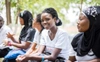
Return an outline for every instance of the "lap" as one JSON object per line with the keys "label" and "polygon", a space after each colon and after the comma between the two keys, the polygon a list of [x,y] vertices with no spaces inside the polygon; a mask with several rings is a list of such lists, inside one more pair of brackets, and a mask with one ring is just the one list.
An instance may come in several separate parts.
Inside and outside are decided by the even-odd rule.
{"label": "lap", "polygon": [[13,50],[9,51],[9,53],[3,58],[10,59],[16,59],[18,55],[22,55],[25,54],[25,51],[18,49],[20,50]]}

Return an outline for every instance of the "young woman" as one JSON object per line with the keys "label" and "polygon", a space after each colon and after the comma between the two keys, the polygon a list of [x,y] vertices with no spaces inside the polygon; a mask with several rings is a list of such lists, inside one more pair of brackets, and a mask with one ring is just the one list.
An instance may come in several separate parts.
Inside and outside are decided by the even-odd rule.
{"label": "young woman", "polygon": [[[32,26],[32,27],[36,29],[36,31],[34,39],[32,46],[28,52],[26,53],[27,55],[30,54],[29,52],[33,51],[32,54],[37,52],[39,49],[40,42],[41,34],[42,30],[44,29],[41,23],[41,14],[38,14],[34,20]],[[32,49],[32,50],[31,51],[31,49]]]}
{"label": "young woman", "polygon": [[[63,59],[61,60],[65,62],[66,59],[67,61],[69,54],[68,56],[69,52],[69,48],[71,47],[68,34],[64,31],[58,28],[57,26],[63,25],[62,24],[62,23],[60,19],[59,20],[58,15],[55,9],[53,8],[47,8],[42,12],[41,17],[41,22],[44,28],[45,28],[42,32],[40,42],[40,48],[38,52],[32,55],[27,55],[27,56],[20,59],[17,59],[18,62],[24,62],[28,60],[35,60],[40,62],[41,61],[47,60],[51,61],[55,61],[57,57],[59,57]],[[44,54],[46,53],[49,55]]]}
{"label": "young woman", "polygon": [[[100,44],[99,46],[100,42],[100,6],[92,6],[90,7],[89,7],[84,10],[80,13],[79,20],[77,24],[78,30],[80,33],[74,37],[73,42],[72,40],[72,45],[75,52],[75,56],[76,60],[76,61],[81,62],[81,61],[86,62],[100,62],[100,58],[99,60],[100,56]],[[74,62],[75,60],[71,60]]]}
{"label": "young woman", "polygon": [[9,45],[14,46],[18,48],[20,48],[16,50],[12,50],[3,58],[5,58],[3,62],[15,62],[15,58],[16,59],[18,55],[24,54],[26,51],[30,46],[32,41],[33,41],[35,32],[35,29],[32,28],[32,23],[33,17],[31,13],[28,11],[26,10],[24,11],[19,14],[20,22],[21,25],[25,25],[24,26],[21,31],[19,38],[19,41],[16,41],[12,34],[8,33],[7,35],[9,39],[10,38],[13,42],[12,43],[8,43]]}
{"label": "young woman", "polygon": [[30,49],[23,55],[19,55],[17,58],[17,59],[21,58],[20,59],[28,55],[31,55],[37,53],[39,49],[40,41],[41,33],[44,28],[43,27],[41,24],[41,14],[38,14],[34,20],[32,26],[32,27],[36,29],[36,34],[35,32],[34,40]]}

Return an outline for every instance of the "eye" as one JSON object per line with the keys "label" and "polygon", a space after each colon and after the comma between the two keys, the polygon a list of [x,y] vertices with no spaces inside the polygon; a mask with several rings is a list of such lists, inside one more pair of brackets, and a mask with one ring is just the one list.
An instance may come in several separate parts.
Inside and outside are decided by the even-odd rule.
{"label": "eye", "polygon": [[79,18],[79,20],[82,20],[82,18]]}
{"label": "eye", "polygon": [[84,19],[84,17],[79,17],[79,19],[80,21]]}
{"label": "eye", "polygon": [[49,21],[51,19],[47,18],[46,17],[46,21]]}

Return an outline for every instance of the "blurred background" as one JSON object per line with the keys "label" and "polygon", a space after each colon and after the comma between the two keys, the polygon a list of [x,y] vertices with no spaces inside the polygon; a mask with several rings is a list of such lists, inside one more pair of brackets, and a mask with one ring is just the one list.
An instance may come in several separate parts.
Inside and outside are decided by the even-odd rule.
{"label": "blurred background", "polygon": [[18,40],[17,35],[19,35],[20,31],[22,27],[23,26],[20,26],[18,19],[18,15],[20,11],[27,10],[29,10],[33,15],[34,18],[36,15],[36,14],[41,13],[44,9],[48,7],[52,7],[56,9],[58,13],[60,19],[62,20],[63,24],[60,28],[64,29],[67,32],[72,36],[76,35],[78,33],[76,25],[78,24],[76,23],[78,20],[78,16],[82,9],[87,8],[85,7],[96,5],[100,5],[100,1],[98,0],[0,0],[0,15],[3,16],[4,20],[5,20],[5,24],[6,24],[12,29],[15,34],[15,36]]}

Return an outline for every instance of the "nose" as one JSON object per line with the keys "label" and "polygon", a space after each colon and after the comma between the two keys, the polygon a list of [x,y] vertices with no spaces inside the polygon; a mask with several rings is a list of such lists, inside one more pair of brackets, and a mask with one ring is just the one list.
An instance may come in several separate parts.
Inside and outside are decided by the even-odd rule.
{"label": "nose", "polygon": [[43,22],[44,24],[48,22],[46,21],[45,19]]}
{"label": "nose", "polygon": [[79,21],[77,21],[77,26],[79,23]]}

